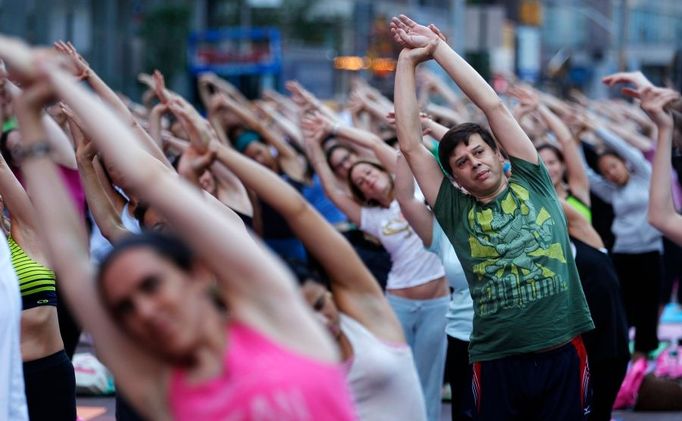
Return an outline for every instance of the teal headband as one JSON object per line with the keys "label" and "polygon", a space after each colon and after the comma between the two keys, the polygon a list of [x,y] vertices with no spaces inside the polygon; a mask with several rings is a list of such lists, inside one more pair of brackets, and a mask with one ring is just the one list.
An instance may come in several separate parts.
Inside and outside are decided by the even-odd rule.
{"label": "teal headband", "polygon": [[243,153],[251,143],[255,142],[260,140],[260,137],[258,133],[251,131],[245,131],[239,135],[235,141],[234,144],[235,149],[241,153]]}

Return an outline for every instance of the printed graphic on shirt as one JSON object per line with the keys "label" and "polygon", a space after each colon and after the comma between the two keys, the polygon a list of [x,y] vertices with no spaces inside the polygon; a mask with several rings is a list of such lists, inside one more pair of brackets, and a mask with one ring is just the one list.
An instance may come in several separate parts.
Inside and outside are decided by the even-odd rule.
{"label": "printed graphic on shirt", "polygon": [[408,223],[402,216],[400,213],[398,216],[391,219],[385,223],[382,227],[382,234],[385,236],[390,236],[405,232],[405,238],[409,237],[413,233]]}
{"label": "printed graphic on shirt", "polygon": [[481,317],[495,313],[500,309],[523,308],[530,303],[567,290],[568,286],[567,281],[542,263],[549,259],[565,264],[564,250],[559,242],[552,243],[552,232],[555,222],[548,211],[543,207],[537,209],[529,199],[529,193],[527,189],[515,183],[511,183],[507,195],[500,203],[500,208],[498,212],[488,209],[477,211],[473,209],[468,213],[468,223],[473,235],[468,236],[471,257],[480,262],[473,266],[473,273],[477,282],[484,282],[480,285],[481,297],[478,303],[478,312]]}

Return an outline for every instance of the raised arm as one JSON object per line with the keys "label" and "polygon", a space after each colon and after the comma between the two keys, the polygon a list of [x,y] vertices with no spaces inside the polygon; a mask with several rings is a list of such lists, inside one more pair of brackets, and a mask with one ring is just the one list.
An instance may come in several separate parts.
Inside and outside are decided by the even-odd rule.
{"label": "raised arm", "polygon": [[469,99],[485,114],[494,135],[508,154],[532,163],[538,163],[538,154],[530,140],[508,109],[494,91],[480,75],[439,36],[440,32],[433,24],[427,27],[418,24],[402,14],[391,22],[394,38],[406,48],[414,48],[423,47],[431,43],[437,43],[433,52],[433,57],[450,76]]}
{"label": "raised arm", "polygon": [[244,124],[260,134],[265,142],[274,147],[278,152],[282,158],[289,159],[297,159],[298,155],[292,146],[289,145],[283,137],[277,132],[265,126],[262,120],[258,118],[255,114],[248,109],[232,99],[223,95],[222,102],[228,111],[236,115]]}
{"label": "raised arm", "polygon": [[603,126],[601,127],[597,127],[594,133],[605,142],[603,143],[616,152],[631,165],[634,171],[638,174],[646,176],[650,175],[651,171],[651,167],[649,163],[640,151],[626,142],[620,137]]}
{"label": "raised arm", "polygon": [[465,120],[453,109],[443,106],[438,105],[433,103],[428,103],[425,108],[425,112],[443,120],[447,120],[453,126],[464,122]]}
{"label": "raised arm", "polygon": [[331,119],[336,119],[337,117],[336,113],[320,101],[317,97],[307,90],[296,81],[288,81],[285,85],[287,90],[292,94],[291,100],[296,103],[301,110],[308,111],[319,111]]}
{"label": "raised arm", "polygon": [[380,138],[372,132],[360,129],[347,125],[341,123],[337,120],[333,121],[318,113],[313,113],[303,119],[302,124],[310,127],[312,126],[321,131],[323,136],[330,135],[334,135],[351,142],[357,147],[369,149],[373,152],[376,157],[389,173],[395,173],[395,163],[397,156],[397,151],[387,144]]}
{"label": "raised arm", "polygon": [[432,241],[433,227],[433,214],[424,203],[415,197],[414,177],[406,160],[401,153],[398,157],[396,167],[397,167],[395,181],[395,194],[403,215],[410,225],[415,231],[422,241],[425,247],[429,247]]}
{"label": "raised arm", "polygon": [[439,142],[447,132],[449,128],[435,121],[429,116],[422,113],[420,116],[420,120],[424,131],[428,132],[435,140]]}
{"label": "raised arm", "polygon": [[[130,129],[94,98],[57,69],[51,69],[48,76],[59,96],[84,120],[93,141],[101,152],[110,159],[130,181],[131,190],[165,216],[176,232],[183,237],[215,274],[231,313],[282,344],[306,355],[328,361],[335,360],[336,353],[331,343],[311,315],[295,287],[291,274],[278,259],[255,241],[237,222],[225,217],[223,213],[203,200],[203,196],[183,180],[165,169],[152,157],[134,143]],[[222,205],[223,211],[234,213]]]}
{"label": "raised arm", "polygon": [[160,103],[153,107],[149,115],[149,134],[159,148],[163,149],[162,130],[162,118],[164,113],[168,111],[168,105]]}
{"label": "raised arm", "polygon": [[75,75],[79,80],[87,82],[102,100],[110,106],[121,116],[127,118],[132,118],[132,115],[126,105],[120,98],[99,76],[90,66],[87,62],[78,52],[74,45],[70,42],[59,41],[54,43],[54,48],[70,60],[75,69]]}
{"label": "raised arm", "polygon": [[89,65],[70,42],[65,43],[61,41],[54,44],[55,49],[69,58],[76,70],[76,75],[79,80],[87,81],[93,90],[106,103],[123,119],[132,126],[136,139],[143,148],[165,166],[170,170],[172,167],[166,158],[161,149],[154,140],[141,126],[121,98],[100,78],[98,74],[91,69]]}
{"label": "raised arm", "polygon": [[203,153],[198,152],[194,147],[190,146],[183,153],[178,164],[178,172],[180,175],[198,188],[202,188],[200,181],[201,176],[213,163],[215,159],[215,151],[207,151]]}
{"label": "raised arm", "polygon": [[93,334],[100,359],[116,374],[117,380],[127,396],[137,407],[146,409],[144,416],[155,417],[165,413],[166,398],[164,370],[159,362],[142,351],[126,336],[119,330],[106,312],[95,288],[94,271],[89,261],[86,232],[69,197],[55,164],[38,152],[45,137],[45,131],[40,123],[42,105],[49,99],[51,88],[47,82],[39,82],[24,93],[17,104],[17,114],[25,150],[30,151],[22,163],[27,188],[34,202],[42,233],[50,253],[50,260],[58,276],[61,290],[70,308],[84,328]]}
{"label": "raised arm", "polygon": [[303,136],[297,124],[292,121],[284,115],[278,112],[275,107],[270,104],[263,102],[255,104],[259,110],[270,118],[271,123],[275,125],[292,140],[302,147],[303,145]]}
{"label": "raised arm", "polygon": [[110,200],[107,194],[101,185],[96,167],[100,165],[97,157],[95,148],[90,141],[86,139],[83,133],[74,120],[70,119],[68,123],[72,134],[77,144],[77,158],[79,174],[85,193],[88,206],[97,225],[105,238],[113,243],[130,234],[130,232],[124,227],[120,217],[120,212]]}
{"label": "raised arm", "polygon": [[411,49],[404,49],[400,54],[397,65],[394,92],[396,129],[401,151],[413,172],[422,191],[430,205],[434,205],[444,176],[437,162],[431,154],[422,143],[422,125],[420,120],[416,94],[415,69],[418,64],[427,59],[435,48],[436,44],[432,42],[426,47]]}
{"label": "raised arm", "polygon": [[311,132],[303,128],[307,157],[318,175],[326,196],[357,226],[361,226],[361,206],[356,202],[344,191],[337,186],[335,177],[328,165],[320,144],[323,134]]}
{"label": "raised arm", "polygon": [[672,198],[671,173],[671,160],[672,140],[674,125],[671,113],[664,108],[672,102],[679,98],[679,93],[668,89],[656,88],[644,88],[641,94],[643,108],[655,123],[658,129],[658,136],[656,152],[653,162],[653,169],[650,188],[649,214],[649,222],[669,238],[678,244],[682,244],[682,216],[676,212]]}
{"label": "raised arm", "polygon": [[9,211],[12,221],[13,230],[19,228],[23,233],[32,234],[38,232],[38,223],[37,216],[28,195],[22,186],[16,178],[12,170],[0,154],[0,194],[4,203]]}
{"label": "raised arm", "polygon": [[634,127],[623,127],[621,123],[613,121],[605,123],[610,131],[620,137],[633,147],[642,152],[650,151],[653,145],[649,138],[637,132]]}
{"label": "raised arm", "polygon": [[590,205],[590,186],[588,177],[583,166],[577,144],[570,130],[557,115],[552,112],[545,104],[538,107],[538,112],[549,128],[554,134],[561,145],[564,158],[568,174],[568,184],[573,195],[586,204]]}
{"label": "raised arm", "polygon": [[[76,169],[76,164],[74,148],[66,134],[59,125],[48,113],[44,112],[41,116],[41,122],[46,131],[46,136],[45,140],[49,143],[52,150],[51,156],[55,162],[65,167],[72,169]],[[11,97],[16,98],[21,95],[21,89],[9,81],[6,81],[6,89],[9,93]]]}
{"label": "raised arm", "polygon": [[359,321],[373,332],[379,334],[383,340],[404,341],[401,329],[377,282],[364,265],[346,239],[328,223],[321,216],[297,191],[274,173],[233,150],[222,146],[217,146],[217,159],[233,171],[259,198],[267,203],[281,214],[296,235],[330,276],[335,300],[342,311]]}

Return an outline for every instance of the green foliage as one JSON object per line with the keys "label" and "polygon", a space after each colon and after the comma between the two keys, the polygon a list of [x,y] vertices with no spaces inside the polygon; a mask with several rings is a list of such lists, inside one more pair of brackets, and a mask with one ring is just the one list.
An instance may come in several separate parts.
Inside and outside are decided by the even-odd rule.
{"label": "green foliage", "polygon": [[165,4],[151,9],[145,17],[141,30],[141,34],[146,46],[146,51],[151,52],[145,55],[145,67],[148,71],[159,69],[166,77],[169,82],[174,75],[183,71],[186,63],[186,43],[189,30],[191,11],[189,6],[182,4]]}

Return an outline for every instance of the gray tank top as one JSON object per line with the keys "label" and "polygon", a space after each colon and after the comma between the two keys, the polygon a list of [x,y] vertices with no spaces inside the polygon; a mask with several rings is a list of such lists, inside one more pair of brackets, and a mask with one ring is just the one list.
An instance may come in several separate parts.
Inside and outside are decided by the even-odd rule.
{"label": "gray tank top", "polygon": [[345,314],[341,314],[341,329],[351,343],[353,350],[353,357],[347,364],[348,370],[347,377],[360,420],[367,421],[400,421],[426,421],[426,410],[422,391],[411,350],[407,344],[390,345],[380,340],[359,323]]}

